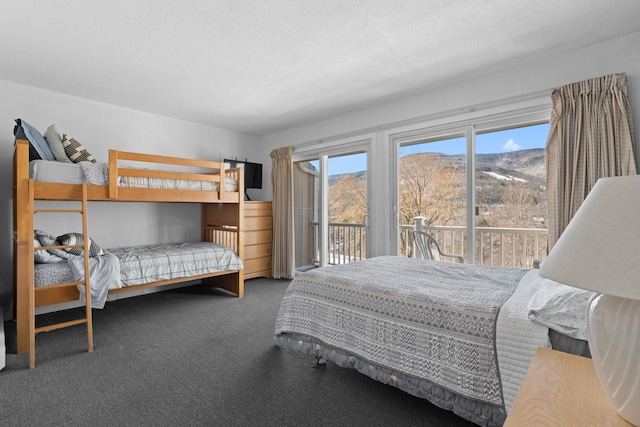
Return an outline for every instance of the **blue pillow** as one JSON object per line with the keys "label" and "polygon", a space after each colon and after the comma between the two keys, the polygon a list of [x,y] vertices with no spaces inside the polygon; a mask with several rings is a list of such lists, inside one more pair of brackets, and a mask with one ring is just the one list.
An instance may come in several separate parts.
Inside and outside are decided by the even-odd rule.
{"label": "blue pillow", "polygon": [[45,139],[38,130],[23,120],[19,119],[15,119],[17,124],[14,128],[14,134],[17,139],[27,139],[30,143],[30,161],[39,159],[48,160],[56,160],[48,144]]}

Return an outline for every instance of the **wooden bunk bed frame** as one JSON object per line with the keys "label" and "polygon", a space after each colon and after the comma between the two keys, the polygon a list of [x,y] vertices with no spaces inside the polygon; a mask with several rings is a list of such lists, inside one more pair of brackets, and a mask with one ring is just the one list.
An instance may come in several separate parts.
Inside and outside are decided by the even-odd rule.
{"label": "wooden bunk bed frame", "polygon": [[[16,321],[16,350],[18,354],[29,351],[31,333],[29,324],[35,316],[35,307],[45,306],[78,300],[79,294],[77,288],[55,286],[39,287],[34,297],[34,229],[35,201],[101,201],[128,202],[189,202],[202,204],[202,241],[212,242],[229,246],[244,260],[244,176],[242,169],[225,169],[224,163],[109,150],[109,185],[90,185],[35,182],[29,177],[29,142],[25,140],[16,140],[14,156],[14,177],[13,186],[14,208],[13,216],[14,248],[14,317]],[[206,284],[226,289],[241,298],[244,294],[244,279],[243,270],[231,270],[203,275],[167,280],[110,290],[110,294],[189,281],[199,280]],[[125,176],[217,182],[219,191],[156,189],[118,186],[118,176]],[[192,167],[212,170],[204,173],[194,173],[125,168],[121,167],[120,161],[131,161]],[[237,184],[236,192],[225,190],[225,177],[232,177]]]}

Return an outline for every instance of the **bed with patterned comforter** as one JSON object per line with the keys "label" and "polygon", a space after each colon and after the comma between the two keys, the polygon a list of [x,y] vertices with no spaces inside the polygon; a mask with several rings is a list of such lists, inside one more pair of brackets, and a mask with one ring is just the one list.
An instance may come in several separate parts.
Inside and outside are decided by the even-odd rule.
{"label": "bed with patterned comforter", "polygon": [[[315,269],[299,275],[293,280],[285,294],[276,320],[275,339],[279,347],[323,358],[344,367],[354,368],[372,378],[428,400],[480,425],[501,426],[537,346],[549,346],[548,329],[528,320],[526,307],[521,309],[512,305],[527,304],[535,287],[532,271],[510,268],[488,267],[384,256],[349,264]],[[504,316],[515,318],[498,321],[501,307],[511,305]],[[508,333],[500,337],[500,327]]]}
{"label": "bed with patterned comforter", "polygon": [[[159,244],[109,249],[102,255],[89,258],[92,308],[103,308],[107,299],[108,291],[116,289],[181,278],[187,278],[219,272],[243,269],[243,263],[231,247],[209,242],[182,242],[181,243]],[[66,258],[35,265],[34,276],[36,286],[44,286],[73,281],[80,281],[84,279],[84,257],[67,254],[59,250],[54,250],[50,257],[54,258],[56,253]],[[79,291],[81,302],[85,294]],[[42,233],[38,236],[42,238]]]}

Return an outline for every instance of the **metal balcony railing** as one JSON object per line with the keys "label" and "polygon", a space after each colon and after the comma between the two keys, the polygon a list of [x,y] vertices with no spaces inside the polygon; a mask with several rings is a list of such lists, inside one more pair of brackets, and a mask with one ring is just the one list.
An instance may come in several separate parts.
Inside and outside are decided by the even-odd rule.
{"label": "metal balcony railing", "polygon": [[[545,258],[547,254],[547,229],[514,228],[476,227],[476,246],[474,263],[480,265],[525,268],[532,268],[535,260],[539,260]],[[328,263],[332,265],[352,262],[366,258],[366,223],[329,223]],[[418,220],[416,224],[409,224],[400,226],[400,256],[415,257],[415,249],[411,236],[413,230],[417,227],[432,234],[436,239],[443,252],[463,256],[466,263],[467,233],[466,227],[458,226],[425,226]],[[315,255],[313,262],[317,266],[319,262],[319,250],[318,223],[312,223],[313,228]]]}
{"label": "metal balcony railing", "polygon": [[[366,258],[366,224],[362,223],[329,223],[328,256],[328,264],[332,265],[343,264],[360,260]],[[315,254],[313,261],[314,265],[319,265],[319,249],[318,222],[312,222],[313,229]]]}
{"label": "metal balcony railing", "polygon": [[[475,227],[475,256],[474,263],[480,265],[525,268],[533,268],[534,260],[540,260],[546,257],[548,252],[546,229],[517,228]],[[420,226],[422,230],[428,232],[434,236],[443,252],[463,256],[466,261],[467,236],[467,228],[460,226]],[[414,250],[410,232],[415,229],[416,225],[402,225],[401,230],[401,255],[414,257]]]}

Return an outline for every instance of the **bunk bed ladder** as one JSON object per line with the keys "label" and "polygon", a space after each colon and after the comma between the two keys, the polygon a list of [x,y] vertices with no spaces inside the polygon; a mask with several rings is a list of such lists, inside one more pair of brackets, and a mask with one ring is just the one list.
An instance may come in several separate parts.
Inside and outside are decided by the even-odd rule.
{"label": "bunk bed ladder", "polygon": [[[30,228],[34,230],[34,217],[36,213],[79,213],[82,217],[82,226],[84,239],[82,244],[70,245],[49,246],[36,248],[31,247],[35,250],[82,248],[84,255],[84,280],[56,284],[40,288],[35,287],[34,277],[30,276],[29,303],[29,354],[30,368],[35,368],[35,337],[37,333],[50,331],[86,323],[87,331],[87,347],[89,352],[93,352],[93,336],[89,271],[89,252],[90,242],[87,223],[87,185],[83,183],[82,188],[81,209],[35,209],[34,194],[35,183],[29,178],[29,210],[33,214],[29,216]],[[55,287],[75,287],[79,285],[84,285],[85,304],[85,316],[78,319],[36,327],[35,317],[36,297],[40,290]],[[30,257],[33,259],[33,252]]]}

